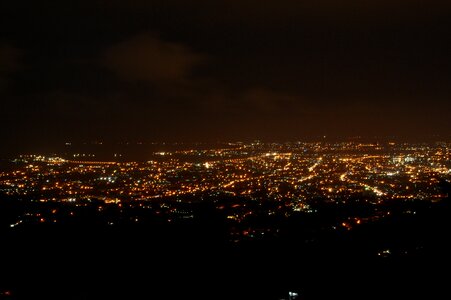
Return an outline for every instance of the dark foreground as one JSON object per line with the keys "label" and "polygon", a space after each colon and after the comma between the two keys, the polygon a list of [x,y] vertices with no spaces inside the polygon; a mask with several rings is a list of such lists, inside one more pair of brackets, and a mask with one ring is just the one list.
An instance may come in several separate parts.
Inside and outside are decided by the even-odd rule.
{"label": "dark foreground", "polygon": [[0,299],[269,299],[289,299],[289,291],[299,293],[299,299],[449,299],[451,293],[449,286],[451,209],[448,198],[441,202],[418,209],[415,215],[395,214],[391,217],[350,230],[320,231],[332,216],[319,213],[313,220],[301,215],[294,215],[280,223],[281,235],[271,238],[231,242],[227,237],[227,227],[221,218],[207,217],[192,221],[172,224],[151,223],[142,225],[104,226],[92,220],[61,225],[46,225],[24,226],[11,229],[5,225],[11,207],[3,205],[1,238]]}

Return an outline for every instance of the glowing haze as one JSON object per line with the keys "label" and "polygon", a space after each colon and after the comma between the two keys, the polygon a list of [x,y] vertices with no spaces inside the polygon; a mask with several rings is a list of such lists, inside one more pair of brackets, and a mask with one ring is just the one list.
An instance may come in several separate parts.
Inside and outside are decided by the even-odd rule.
{"label": "glowing haze", "polygon": [[246,139],[297,140],[325,135],[333,137],[360,136],[395,136],[414,138],[450,135],[451,25],[451,5],[442,1],[290,1],[176,1],[116,1],[92,0],[73,3],[54,3],[50,1],[4,1],[0,6],[2,32],[0,36],[0,132],[7,147],[64,142],[68,140],[232,140]]}

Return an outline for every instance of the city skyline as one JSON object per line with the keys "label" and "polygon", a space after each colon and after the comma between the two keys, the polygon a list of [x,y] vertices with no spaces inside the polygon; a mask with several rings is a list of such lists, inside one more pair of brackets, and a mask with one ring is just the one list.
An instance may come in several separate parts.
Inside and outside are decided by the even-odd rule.
{"label": "city skyline", "polygon": [[27,196],[42,202],[75,202],[83,200],[100,199],[106,203],[152,201],[156,199],[174,200],[180,197],[191,196],[198,200],[204,197],[243,197],[257,202],[267,198],[275,201],[290,200],[292,211],[308,205],[309,201],[321,198],[325,201],[352,202],[361,197],[375,204],[396,199],[415,199],[438,200],[446,196],[440,189],[441,182],[451,180],[451,166],[449,162],[451,143],[382,143],[341,142],[331,143],[324,142],[270,143],[255,142],[250,143],[225,143],[213,147],[203,144],[192,148],[185,144],[182,148],[153,151],[137,160],[135,155],[128,153],[126,146],[121,149],[109,149],[109,153],[97,152],[94,147],[82,153],[68,145],[65,154],[45,155],[20,155],[12,159],[13,171],[0,173],[0,187],[6,196]]}

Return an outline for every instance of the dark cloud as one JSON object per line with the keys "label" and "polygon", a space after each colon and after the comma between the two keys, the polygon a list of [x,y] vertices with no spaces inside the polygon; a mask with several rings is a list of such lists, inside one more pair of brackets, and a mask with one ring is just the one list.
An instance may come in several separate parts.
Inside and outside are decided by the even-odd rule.
{"label": "dark cloud", "polygon": [[142,34],[144,35],[135,36],[126,41],[111,47],[106,51],[105,58],[105,66],[112,70],[118,76],[122,79],[129,81],[139,80],[154,84],[158,84],[164,82],[182,82],[189,79],[194,67],[203,61],[202,55],[195,53],[187,47],[181,44],[163,41],[158,38]]}
{"label": "dark cloud", "polygon": [[8,78],[11,74],[20,70],[22,66],[20,59],[22,54],[22,51],[10,45],[6,44],[0,44],[0,91],[6,88],[8,82]]}
{"label": "dark cloud", "polygon": [[4,73],[2,74],[13,72],[19,70],[21,66],[19,59],[21,55],[21,51],[18,49],[10,45],[6,44],[0,44],[0,73]]}

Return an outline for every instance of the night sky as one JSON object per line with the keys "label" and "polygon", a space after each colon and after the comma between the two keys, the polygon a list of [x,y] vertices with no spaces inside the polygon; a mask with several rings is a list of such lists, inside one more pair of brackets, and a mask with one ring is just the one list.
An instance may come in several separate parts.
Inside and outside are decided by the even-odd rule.
{"label": "night sky", "polygon": [[310,1],[288,0],[269,1],[255,0],[196,0],[132,0],[26,1],[15,0],[0,2],[0,131],[3,147],[97,140],[192,141],[241,140],[300,140],[318,137],[395,136],[405,138],[450,137],[451,131],[451,2],[438,0],[384,0],[352,1],[320,0]]}

